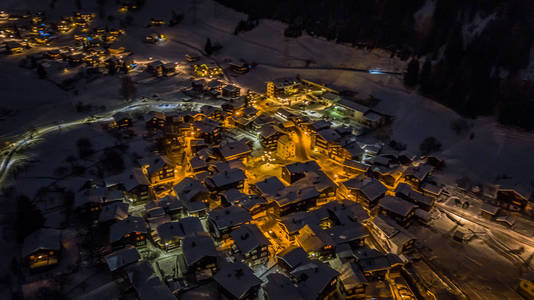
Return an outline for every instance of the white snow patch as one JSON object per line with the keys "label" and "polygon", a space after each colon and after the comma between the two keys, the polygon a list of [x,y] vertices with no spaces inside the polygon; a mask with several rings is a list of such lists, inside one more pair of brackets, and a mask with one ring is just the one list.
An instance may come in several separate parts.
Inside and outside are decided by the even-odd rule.
{"label": "white snow patch", "polygon": [[472,22],[464,25],[462,30],[462,34],[464,45],[469,44],[472,40],[474,38],[484,31],[484,29],[487,25],[491,21],[497,16],[495,12],[483,18],[477,13],[475,17]]}
{"label": "white snow patch", "polygon": [[417,11],[414,13],[415,23],[416,21],[415,28],[418,32],[425,32],[429,30],[430,28],[430,24],[436,8],[436,4],[437,0],[427,0],[423,6]]}

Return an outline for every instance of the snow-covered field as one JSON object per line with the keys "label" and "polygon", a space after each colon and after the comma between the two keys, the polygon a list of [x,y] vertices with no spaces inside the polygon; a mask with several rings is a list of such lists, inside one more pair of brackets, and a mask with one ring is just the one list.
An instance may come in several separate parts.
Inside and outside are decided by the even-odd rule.
{"label": "snow-covered field", "polygon": [[[262,19],[260,25],[249,32],[233,35],[233,30],[239,20],[246,19],[245,15],[226,8],[210,0],[197,1],[196,21],[193,12],[192,1],[176,1],[152,0],[141,11],[132,13],[134,21],[118,44],[132,50],[136,58],[144,60],[184,61],[185,53],[200,54],[207,38],[223,44],[223,49],[210,59],[202,58],[206,62],[215,61],[223,65],[229,62],[238,63],[242,60],[259,63],[257,67],[248,74],[229,78],[240,86],[263,92],[265,81],[277,78],[299,75],[304,78],[325,83],[336,88],[357,91],[362,99],[371,94],[381,99],[378,109],[395,116],[391,138],[406,144],[408,153],[418,154],[421,140],[429,136],[435,136],[443,145],[443,151],[437,155],[447,159],[448,166],[445,181],[453,182],[458,176],[469,175],[474,182],[493,181],[498,174],[505,174],[524,184],[530,184],[533,179],[528,173],[534,166],[534,160],[530,158],[530,153],[534,148],[534,135],[509,128],[503,128],[490,118],[471,120],[472,129],[459,136],[451,128],[451,123],[459,118],[457,114],[437,103],[404,89],[400,76],[390,75],[375,75],[359,72],[335,70],[335,68],[383,69],[388,71],[403,72],[405,63],[380,50],[369,51],[354,48],[305,35],[297,39],[288,39],[283,37],[284,23]],[[3,57],[2,62],[4,70],[0,76],[3,87],[0,91],[1,106],[16,111],[14,115],[0,122],[0,134],[7,135],[23,132],[32,126],[80,118],[84,115],[75,112],[74,105],[79,102],[103,105],[110,109],[124,104],[118,93],[120,83],[117,77],[107,76],[81,86],[78,95],[61,90],[50,82],[37,79],[35,72],[17,68],[16,61],[21,57]],[[54,10],[50,10],[47,1],[33,0],[7,0],[0,5],[0,9],[44,9],[52,18],[71,13],[76,10],[75,1],[59,0]],[[138,96],[149,96],[155,93],[171,98],[186,82],[184,76],[138,83]],[[172,10],[186,15],[183,23],[174,27],[149,28],[145,27],[151,17],[169,19]],[[157,46],[143,43],[144,36],[152,32],[163,32],[169,37],[169,41]],[[83,1],[84,9],[98,11],[96,4],[91,1]],[[115,14],[114,1],[108,1],[108,14]],[[433,6],[429,6],[421,15],[429,15]],[[310,68],[304,67],[308,60]]]}

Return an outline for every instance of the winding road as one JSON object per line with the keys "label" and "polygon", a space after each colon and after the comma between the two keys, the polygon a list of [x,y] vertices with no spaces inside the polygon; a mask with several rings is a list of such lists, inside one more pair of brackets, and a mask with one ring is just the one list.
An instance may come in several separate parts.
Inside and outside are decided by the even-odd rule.
{"label": "winding road", "polygon": [[93,116],[86,117],[81,119],[63,123],[44,126],[34,129],[13,138],[13,141],[6,148],[2,149],[0,156],[0,188],[9,175],[9,171],[21,160],[15,157],[32,144],[40,140],[45,136],[51,133],[67,129],[73,129],[84,124],[90,124],[113,121],[113,115],[119,112],[148,111],[148,110],[163,111],[178,109],[180,105],[185,104],[201,106],[209,103],[195,102],[185,102],[180,100],[170,101],[144,100],[136,101],[110,111]]}

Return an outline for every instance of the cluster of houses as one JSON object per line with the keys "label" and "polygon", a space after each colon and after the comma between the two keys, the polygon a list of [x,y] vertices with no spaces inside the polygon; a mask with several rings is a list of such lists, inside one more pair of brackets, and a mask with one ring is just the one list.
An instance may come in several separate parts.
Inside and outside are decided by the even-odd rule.
{"label": "cluster of houses", "polygon": [[[315,120],[281,108],[272,113],[261,112],[251,104],[260,99],[253,92],[243,96],[240,88],[215,79],[202,79],[192,81],[191,96],[206,95],[225,101],[221,106],[204,105],[197,110],[182,110],[170,113],[151,112],[138,119],[125,112],[116,113],[108,129],[129,139],[129,151],[135,153],[134,165],[117,174],[106,174],[100,183],[96,181],[76,193],[73,209],[81,224],[95,232],[94,248],[107,272],[119,286],[123,298],[143,299],[204,296],[234,299],[256,299],[261,292],[266,299],[325,299],[340,295],[346,298],[393,298],[399,282],[407,286],[402,270],[414,248],[416,239],[407,228],[415,222],[426,224],[430,221],[430,212],[443,190],[431,173],[442,164],[434,156],[417,159],[360,143],[350,126],[335,126],[327,120]],[[326,101],[335,101],[357,121],[369,127],[377,127],[387,122],[388,117],[358,103],[339,98],[333,90],[309,81],[288,79],[267,83],[266,97],[288,99],[302,91],[315,92]],[[25,263],[31,271],[47,270],[62,263],[65,241],[61,230],[43,228],[25,238],[22,254]],[[46,54],[49,59],[67,61],[71,67],[84,62],[95,67],[127,72],[134,65],[125,49],[101,48],[87,32],[82,57],[72,51],[51,51]],[[484,192],[502,208],[531,211],[532,195],[516,186],[509,186],[503,182],[491,193],[487,188]],[[234,132],[243,132],[256,137],[268,162],[277,157],[281,172],[275,176],[262,174],[251,181],[248,167],[255,145],[254,140]],[[317,160],[304,159],[298,155],[303,139],[309,139],[309,152],[342,168],[346,180],[333,180]],[[172,76],[176,71],[176,64],[156,61],[147,65],[147,71],[157,77]],[[214,77],[218,71],[201,64],[194,71],[200,77]],[[87,61],[87,53],[107,58],[104,65]],[[497,207],[484,207],[482,212],[492,219],[498,217]],[[142,138],[132,138],[138,129],[142,127]],[[73,21],[90,19],[80,13]],[[103,37],[112,32],[94,30]],[[150,254],[155,252],[162,257],[154,259]]]}
{"label": "cluster of houses", "polygon": [[[82,77],[105,74],[127,73],[136,68],[136,64],[131,57],[132,52],[122,47],[114,47],[113,43],[126,32],[122,29],[92,26],[95,17],[95,13],[78,12],[71,16],[64,16],[57,22],[49,21],[43,13],[33,13],[21,16],[8,15],[6,23],[0,23],[0,41],[4,48],[4,53],[13,54],[21,53],[30,48],[45,46],[49,49],[56,44],[64,45],[53,47],[53,49],[25,56],[20,62],[20,66],[29,69],[38,68],[39,77],[45,76],[65,89],[73,88],[76,81]],[[71,41],[65,46],[65,36]],[[56,39],[62,40],[56,43]],[[65,35],[72,32],[73,34]]]}
{"label": "cluster of houses", "polygon": [[90,26],[95,18],[95,14],[87,12],[77,12],[73,15],[69,16],[63,16],[59,21],[49,21],[43,12],[35,12],[22,15],[14,15],[5,13],[4,22],[0,23],[0,34],[5,48],[5,52],[12,54],[20,53],[29,48],[49,45],[62,34],[68,33],[74,30],[77,30],[76,39],[82,44],[111,43],[116,40],[118,36],[124,32],[121,30],[107,30],[103,28],[96,28],[91,31]]}
{"label": "cluster of houses", "polygon": [[[252,152],[252,143],[248,138],[237,139],[230,135],[233,127],[258,132],[260,144],[266,152],[274,153],[297,124],[305,128],[301,118],[282,110],[276,112],[276,117],[260,113],[245,105],[245,100],[230,88],[221,87],[221,93],[230,99],[220,107],[204,105],[197,111],[182,111],[171,113],[152,112],[144,116],[144,121],[121,112],[116,114],[111,129],[120,132],[136,130],[138,123],[144,128],[145,136],[130,143],[130,150],[138,154],[136,165],[119,174],[105,177],[102,184],[94,184],[76,194],[73,208],[80,220],[96,228],[100,238],[96,244],[113,278],[120,278],[125,291],[140,299],[157,296],[170,298],[213,287],[210,292],[233,299],[255,299],[261,289],[268,299],[288,294],[304,299],[323,299],[337,293],[360,298],[391,293],[392,286],[383,283],[398,275],[416,239],[405,228],[414,220],[426,221],[435,198],[423,193],[418,185],[425,180],[418,173],[423,166],[404,174],[406,183],[398,184],[394,195],[390,195],[386,186],[369,169],[356,177],[337,185],[324,171],[316,161],[290,161],[283,165],[279,176],[270,176],[254,182],[248,180],[245,167]],[[24,256],[31,268],[51,267],[61,262],[62,245],[60,233],[42,230],[27,238]],[[275,264],[281,268],[263,279],[259,279],[258,268]],[[150,253],[156,251],[165,253],[166,263],[148,264]],[[369,242],[372,237],[382,242],[380,252]],[[336,129],[336,133],[350,136],[350,130]],[[242,123],[242,115],[252,119]],[[343,159],[355,159],[358,154]]]}

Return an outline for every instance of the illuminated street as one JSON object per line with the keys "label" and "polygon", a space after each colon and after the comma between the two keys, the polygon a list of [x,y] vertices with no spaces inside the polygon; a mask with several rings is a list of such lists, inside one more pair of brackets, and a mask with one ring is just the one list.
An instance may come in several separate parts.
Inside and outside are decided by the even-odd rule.
{"label": "illuminated street", "polygon": [[459,3],[426,0],[418,2],[368,1],[275,1],[191,0],[51,1],[8,0],[0,6],[0,98],[0,198],[4,206],[0,213],[3,242],[0,299],[260,299],[322,300],[353,299],[534,299],[534,181],[532,177],[534,142],[531,119],[532,69],[532,33],[527,4]]}

